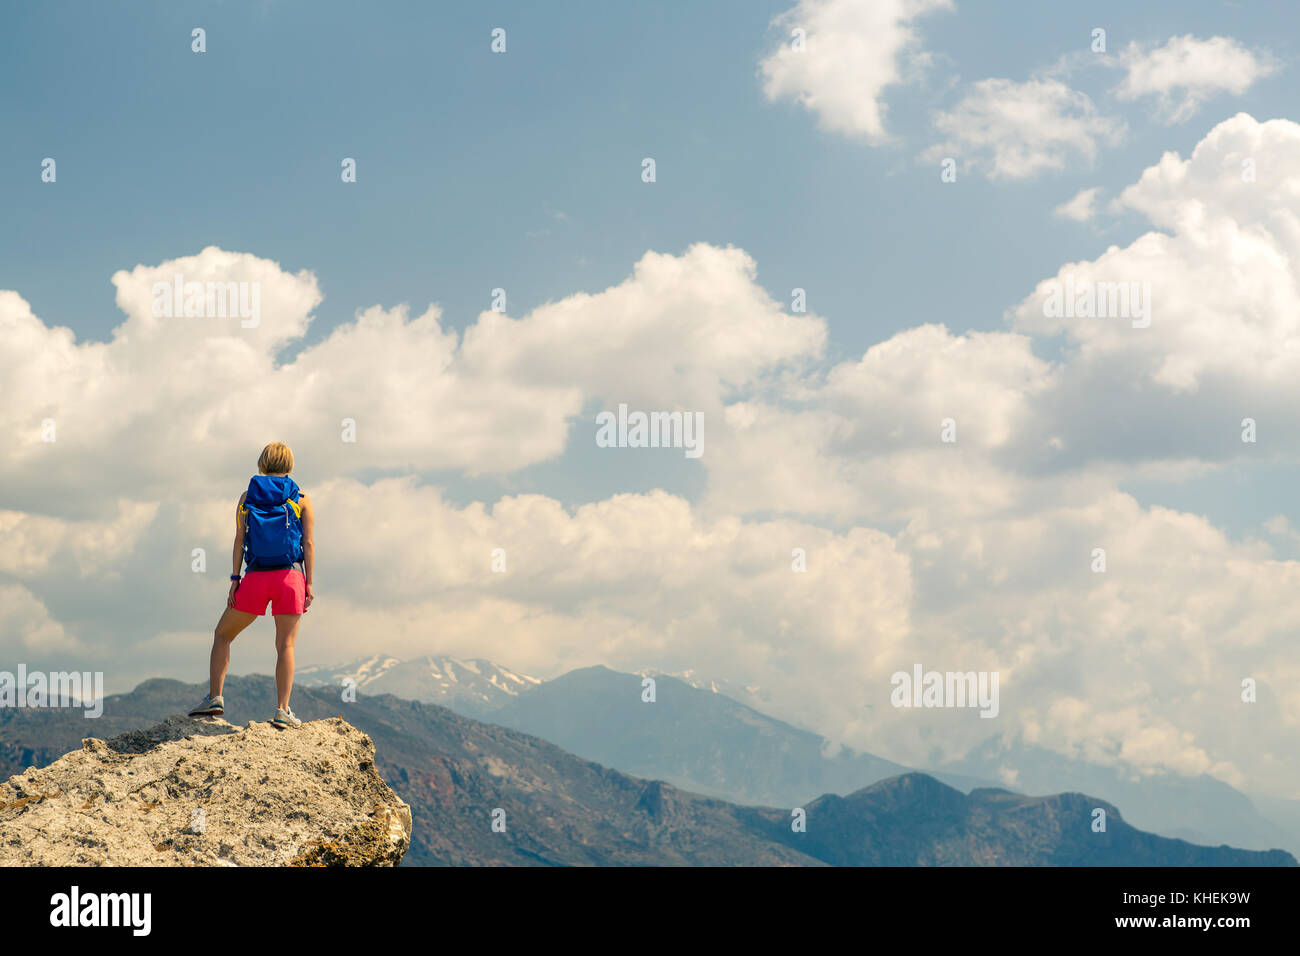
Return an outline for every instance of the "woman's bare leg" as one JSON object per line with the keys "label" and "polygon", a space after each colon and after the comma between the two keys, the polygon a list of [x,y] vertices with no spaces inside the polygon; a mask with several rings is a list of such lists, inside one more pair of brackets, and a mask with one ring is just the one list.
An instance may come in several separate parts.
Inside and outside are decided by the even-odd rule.
{"label": "woman's bare leg", "polygon": [[221,696],[230,658],[230,646],[234,639],[258,617],[255,615],[228,607],[224,612],[214,631],[214,641],[210,659],[210,697]]}
{"label": "woman's bare leg", "polygon": [[302,614],[275,614],[277,663],[276,668],[276,680],[279,708],[288,710],[294,675],[294,648]]}

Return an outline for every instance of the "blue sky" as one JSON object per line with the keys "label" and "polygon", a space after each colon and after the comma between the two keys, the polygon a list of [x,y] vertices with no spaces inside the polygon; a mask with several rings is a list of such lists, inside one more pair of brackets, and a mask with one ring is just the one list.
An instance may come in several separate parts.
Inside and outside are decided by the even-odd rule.
{"label": "blue sky", "polygon": [[[821,130],[797,105],[764,101],[756,65],[782,37],[768,25],[787,3],[721,2],[693,5],[689,14],[623,4],[377,4],[361,10],[347,3],[53,4],[6,9],[0,54],[6,148],[0,156],[7,227],[0,239],[0,287],[17,289],[47,323],[68,325],[80,338],[104,340],[120,321],[106,278],[117,270],[219,244],[317,273],[325,298],[305,344],[370,304],[443,305],[446,325],[461,329],[487,307],[491,288],[506,287],[512,316],[579,290],[597,291],[621,281],[646,249],[680,252],[696,241],[738,245],[756,258],[759,283],[781,300],[796,286],[808,289],[809,307],[830,321],[832,359],[858,356],[870,345],[919,322],[943,322],[955,331],[1002,328],[1002,314],[1059,263],[1095,255],[1106,243],[1131,241],[1145,226],[1128,216],[1099,231],[1049,216],[1049,209],[1086,187],[1120,188],[1168,148],[1186,154],[1229,103],[1262,119],[1285,114],[1292,77],[1283,71],[1171,130],[1128,106],[1129,139],[1092,164],[1028,182],[998,183],[971,176],[942,185],[932,163],[918,161],[930,112],[951,102],[950,82],[992,75],[1023,79],[1069,52],[1086,51],[1093,26],[1107,28],[1109,47],[1162,40],[1174,21],[1182,33],[1223,33],[1292,59],[1297,12],[1214,3],[1093,4],[1075,12],[1032,3],[934,13],[919,21],[926,47],[942,53],[920,88],[899,87],[886,98],[898,144],[874,149]],[[1184,505],[1210,511],[1238,532],[1266,518],[1295,472],[1253,469],[1163,489],[1133,485],[1145,497],[1166,490]],[[580,460],[529,475],[541,489],[576,502],[599,492],[666,484],[692,495],[699,477],[680,463],[612,475]],[[49,155],[58,161],[58,189],[39,182],[39,161]],[[358,183],[343,187],[338,164],[345,155],[359,160]],[[656,158],[659,182],[648,188],[638,177],[642,156]],[[1113,77],[1090,75],[1078,85],[1100,99]],[[507,29],[507,54],[489,54],[490,30]],[[207,29],[207,53],[190,52],[192,27]]]}
{"label": "blue sky", "polygon": [[[1271,728],[1280,742],[1300,718],[1287,650],[1299,627],[1278,597],[1300,579],[1293,501],[1300,423],[1290,367],[1296,254],[1286,224],[1294,200],[1296,9],[1219,3],[977,4],[936,0],[715,2],[658,8],[627,4],[44,3],[0,10],[0,373],[0,432],[15,451],[0,469],[0,523],[24,542],[0,572],[15,617],[0,620],[0,651],[108,654],[118,690],[147,668],[176,677],[207,632],[211,600],[188,567],[191,546],[227,550],[227,512],[262,441],[281,436],[302,449],[301,483],[321,490],[342,555],[322,572],[320,665],[352,655],[359,621],[374,622],[391,654],[449,650],[544,675],[591,663],[683,669],[768,686],[777,714],[900,761],[977,742],[980,722],[957,733],[862,718],[894,667],[947,656],[960,666],[1020,668],[1025,705],[1003,707],[1011,731],[1061,749],[1144,741],[1124,759],[1239,782],[1249,771],[1300,794],[1276,746],[1241,755],[1221,735],[1260,731],[1203,699],[1207,680],[1272,666]],[[822,27],[808,56],[821,57],[843,38],[900,75],[879,92],[886,136],[845,134],[821,107],[766,91],[763,69],[789,40],[785,13],[910,8],[937,7],[909,20],[913,40],[894,49],[858,23]],[[120,269],[167,276],[177,259],[265,282],[285,348],[263,355],[259,339],[206,327],[188,340],[150,320],[134,279],[112,284]],[[1051,329],[1036,314],[1036,287],[1070,264],[1149,269],[1174,307],[1144,338],[1087,325]],[[635,397],[706,413],[706,457],[594,446],[594,413],[620,402],[623,383]],[[356,512],[411,500],[420,513],[382,528],[399,574],[375,579]],[[380,321],[362,335],[356,313],[408,303],[412,320],[437,303],[441,329],[498,335],[443,356],[431,326]],[[482,550],[509,537],[527,556],[509,583],[472,578]],[[985,130],[969,118],[990,89],[1009,110],[1047,108],[1041,120]],[[851,114],[862,64],[848,56],[817,87]],[[809,587],[767,575],[801,541],[818,541]],[[1000,175],[997,148],[1020,137],[1045,169]],[[956,412],[972,441],[955,458],[934,444],[940,417]],[[339,446],[332,432],[351,407],[365,411],[363,454]],[[1109,540],[1121,572],[1099,584],[1080,556]],[[30,437],[55,412],[67,430],[62,459]],[[1095,186],[1097,209],[1078,222],[1053,210]],[[1258,191],[1234,191],[1235,162],[1261,157]],[[507,289],[509,322],[483,316],[495,287]],[[1237,422],[1259,415],[1261,443],[1242,446]],[[937,154],[961,160],[957,182],[941,182]],[[1182,39],[1191,37],[1192,59],[1160,72]],[[806,289],[810,317],[789,314],[792,288]],[[1094,27],[1108,31],[1104,57],[1088,49]],[[342,158],[357,159],[358,182],[340,182]],[[488,49],[494,27],[508,31],[505,55]],[[57,183],[40,181],[42,158],[57,160]],[[656,159],[657,182],[641,182],[642,157]],[[192,28],[206,29],[206,53],[191,52]],[[1112,656],[1077,677],[1098,646]],[[1130,659],[1139,637],[1160,653]],[[292,434],[262,435],[260,415]],[[1128,208],[1108,205],[1141,181]],[[750,279],[727,246],[753,259]],[[1190,117],[1169,112],[1194,93]]]}

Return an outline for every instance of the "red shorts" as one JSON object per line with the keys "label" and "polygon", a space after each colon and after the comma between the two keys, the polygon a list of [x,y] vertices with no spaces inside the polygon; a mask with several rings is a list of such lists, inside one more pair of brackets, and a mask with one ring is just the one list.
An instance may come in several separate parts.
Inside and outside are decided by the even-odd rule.
{"label": "red shorts", "polygon": [[287,614],[303,614],[305,609],[305,578],[302,572],[293,568],[277,570],[247,572],[235,592],[233,607],[237,610],[256,615],[265,615],[268,602],[271,606],[272,615]]}

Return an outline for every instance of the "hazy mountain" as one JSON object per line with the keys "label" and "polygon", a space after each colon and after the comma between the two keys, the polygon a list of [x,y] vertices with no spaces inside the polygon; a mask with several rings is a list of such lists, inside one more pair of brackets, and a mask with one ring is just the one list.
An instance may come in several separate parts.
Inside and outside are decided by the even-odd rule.
{"label": "hazy mountain", "polygon": [[1125,809],[1126,819],[1143,829],[1196,843],[1266,849],[1278,846],[1300,855],[1300,803],[1282,799],[1259,804],[1223,782],[1205,776],[1194,778],[1171,774],[1139,776],[1136,772],[1090,764],[1036,748],[989,742],[959,761],[936,768],[911,768],[868,754],[849,751],[831,754],[823,737],[770,717],[725,695],[725,684],[684,675],[688,682],[646,670],[656,681],[657,703],[641,702],[641,674],[627,674],[592,666],[543,682],[484,718],[548,739],[574,753],[631,774],[663,779],[675,785],[735,802],[791,807],[820,793],[847,794],[882,779],[917,769],[959,789],[991,788],[1033,794],[1075,791],[1093,794]]}
{"label": "hazy mountain", "polygon": [[539,684],[539,679],[520,674],[483,659],[462,659],[446,655],[430,655],[406,661],[387,655],[375,655],[330,667],[308,667],[297,670],[296,682],[302,686],[342,688],[345,680],[353,679],[359,693],[370,695],[388,693],[407,699],[441,704],[471,716],[482,716],[500,707],[523,691]]}
{"label": "hazy mountain", "polygon": [[[580,758],[536,737],[462,716],[442,706],[362,694],[355,703],[341,704],[336,693],[304,688],[295,692],[294,709],[306,720],[341,715],[373,738],[380,773],[413,809],[412,845],[402,864],[805,865],[839,864],[1296,865],[1285,852],[1258,853],[1222,847],[1200,847],[1138,831],[1124,822],[1116,808],[1077,794],[1029,798],[989,789],[966,795],[920,773],[896,777],[843,797],[828,795],[806,802],[807,832],[792,832],[790,810],[739,806],[624,774]],[[0,773],[15,773],[14,755],[27,754],[45,763],[76,747],[83,735],[103,737],[153,723],[188,707],[204,691],[201,685],[151,679],[132,692],[107,698],[103,717],[87,721],[78,710],[0,710],[0,753],[9,763]],[[269,677],[233,677],[226,683],[227,717],[234,724],[271,715],[275,684]],[[1104,806],[1109,816],[1106,833],[1091,832],[1092,810]],[[491,827],[496,810],[504,811],[504,833]]]}
{"label": "hazy mountain", "polygon": [[[650,671],[628,674],[601,667],[582,668],[545,682],[483,660],[464,661],[444,655],[405,662],[383,654],[331,668],[305,670],[307,683],[338,686],[344,677],[354,678],[362,694],[392,693],[399,697],[443,704],[462,714],[495,722],[547,739],[573,753],[630,774],[661,779],[683,788],[738,803],[793,806],[821,793],[847,794],[885,778],[919,769],[963,791],[986,787],[1036,794],[1072,791],[1091,793],[1125,809],[1126,819],[1143,829],[1196,843],[1233,845],[1254,849],[1283,848],[1300,855],[1300,803],[1282,800],[1255,800],[1214,778],[1139,774],[1129,769],[1096,765],[1033,747],[990,741],[959,761],[936,768],[911,768],[867,753],[831,751],[823,737],[754,710],[759,689],[685,672],[674,676]],[[657,703],[641,703],[641,678],[647,674],[656,678]]]}
{"label": "hazy mountain", "polygon": [[670,676],[699,689],[722,695],[760,711],[771,705],[770,695],[762,686],[751,684],[747,685],[722,677],[705,677],[690,669],[677,672],[666,672],[653,669],[641,669],[633,672],[640,676]]}
{"label": "hazy mountain", "polygon": [[1268,796],[1251,795],[1251,802],[1268,821],[1275,823],[1283,829],[1290,838],[1290,842],[1283,842],[1278,845],[1300,857],[1300,800]]}
{"label": "hazy mountain", "polygon": [[[483,718],[547,739],[576,754],[630,774],[661,779],[683,788],[735,802],[792,807],[823,793],[849,793],[886,778],[909,772],[914,769],[870,754],[830,747],[823,737],[768,716],[721,693],[663,674],[655,674],[656,702],[642,701],[642,675],[623,673],[599,666],[577,669],[540,684]],[[964,790],[991,785],[992,781],[956,773],[939,775],[946,783]]]}
{"label": "hazy mountain", "polygon": [[[999,789],[977,789],[966,795],[925,774],[915,773],[881,782],[847,796],[826,795],[808,804],[808,833],[791,835],[783,817],[766,813],[770,835],[832,865],[1153,866],[1295,865],[1295,858],[1281,850],[1259,853],[1222,847],[1205,847],[1140,831],[1120,819],[1114,806],[1077,792],[1044,797],[1029,797]],[[1106,832],[1093,832],[1088,823],[1097,807],[1106,810]]]}
{"label": "hazy mountain", "polygon": [[1199,843],[1226,844],[1254,849],[1281,847],[1300,854],[1300,812],[1287,812],[1289,801],[1264,801],[1261,805],[1224,782],[1205,775],[1194,777],[1172,774],[1140,774],[1130,767],[1099,765],[1071,758],[1040,748],[994,739],[971,751],[966,757],[941,769],[968,774],[979,773],[1007,781],[1004,786],[1021,792],[1036,793],[1076,790],[1093,794],[1123,807],[1126,819],[1137,827]]}

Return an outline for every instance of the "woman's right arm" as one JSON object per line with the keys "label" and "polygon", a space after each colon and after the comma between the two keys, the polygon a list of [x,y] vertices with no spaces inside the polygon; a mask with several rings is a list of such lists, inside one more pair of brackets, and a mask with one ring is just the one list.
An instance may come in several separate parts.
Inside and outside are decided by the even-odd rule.
{"label": "woman's right arm", "polygon": [[[232,557],[232,575],[239,575],[242,567],[245,530],[243,514],[243,507],[246,495],[246,491],[240,498],[237,504],[236,515],[236,529]],[[231,580],[229,589],[227,607],[233,607],[235,593],[239,585],[239,581]]]}

